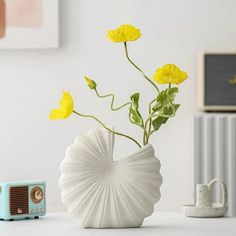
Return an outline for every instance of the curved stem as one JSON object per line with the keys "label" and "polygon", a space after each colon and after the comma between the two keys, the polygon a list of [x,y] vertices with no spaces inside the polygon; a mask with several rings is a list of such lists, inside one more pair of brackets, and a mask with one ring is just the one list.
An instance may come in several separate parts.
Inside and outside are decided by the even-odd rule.
{"label": "curved stem", "polygon": [[148,143],[149,139],[149,137],[156,131],[154,130],[151,131],[151,127],[152,119],[158,117],[158,116],[168,118],[174,117],[176,112],[176,110],[168,93],[170,93],[169,92],[171,88],[171,84],[169,84],[168,89],[169,89],[167,93],[167,97],[172,110],[172,114],[171,115],[157,114],[153,114],[152,111],[152,104],[155,102],[156,98],[151,101],[149,105],[149,116],[146,121],[144,125],[144,129],[143,142],[144,145]]}
{"label": "curved stem", "polygon": [[149,132],[146,139],[146,143],[148,143],[150,136],[156,131],[154,130],[153,130]]}
{"label": "curved stem", "polygon": [[146,130],[144,128],[143,137],[143,143],[144,147],[146,143],[146,138],[148,135]]}
{"label": "curved stem", "polygon": [[125,137],[126,138],[131,140],[136,143],[136,146],[137,144],[140,149],[141,147],[141,146],[138,141],[137,141],[133,138],[127,135],[113,130],[108,127],[101,121],[95,116],[93,115],[86,115],[78,112],[74,110],[73,109],[73,113],[74,113],[79,116],[86,118],[90,118],[95,120],[102,126],[107,130],[114,134]]}
{"label": "curved stem", "polygon": [[159,89],[153,81],[142,71],[142,69],[137,66],[130,58],[128,53],[127,42],[124,42],[125,52],[125,54],[129,62],[139,71],[148,82],[152,84],[152,87],[153,85],[156,90],[158,94],[159,93]]}
{"label": "curved stem", "polygon": [[[153,99],[149,105],[149,115],[151,115],[152,111],[152,104],[157,100],[155,99],[157,98]],[[149,133],[151,129],[151,121],[150,119],[148,131]]]}
{"label": "curved stem", "polygon": [[128,102],[116,108],[114,108],[114,105],[115,95],[111,93],[110,94],[102,95],[99,94],[96,88],[94,89],[96,94],[99,98],[103,98],[112,97],[110,107],[112,111],[116,111],[119,110],[124,107],[131,104],[129,103],[131,102]]}
{"label": "curved stem", "polygon": [[[158,117],[158,116],[166,118],[169,118],[173,116],[174,112],[173,110],[173,113],[171,115],[155,114],[151,114],[146,121],[144,125],[144,130],[148,129],[147,128],[148,123],[151,122],[152,119]],[[146,138],[144,143],[146,143],[143,145],[147,144],[149,138],[151,134],[155,132],[155,130],[150,132],[149,131],[146,135]]]}
{"label": "curved stem", "polygon": [[[150,124],[152,120],[152,119],[159,116],[159,114],[153,114],[149,115],[149,116],[144,125],[144,129],[146,130],[149,123]],[[146,132],[146,136],[144,141],[144,145],[148,143],[149,138],[151,134],[155,132],[155,130],[151,131]]]}
{"label": "curved stem", "polygon": [[[146,130],[144,126],[143,141],[144,145],[146,145],[144,144],[148,142],[146,140],[148,136],[148,135],[151,130],[151,125],[152,121],[151,118],[148,122],[147,127],[148,125],[148,129]],[[152,100],[149,104],[149,116],[151,115],[152,111],[152,105],[156,100],[156,98]]]}

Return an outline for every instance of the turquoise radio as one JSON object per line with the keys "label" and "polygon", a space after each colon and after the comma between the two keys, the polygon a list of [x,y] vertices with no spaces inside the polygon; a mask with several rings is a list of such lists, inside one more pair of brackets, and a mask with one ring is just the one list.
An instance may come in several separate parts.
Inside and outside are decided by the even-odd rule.
{"label": "turquoise radio", "polygon": [[0,183],[0,219],[5,220],[27,219],[28,218],[37,218],[46,214],[46,203],[45,194],[46,186],[44,181],[18,181],[16,182],[8,182]]}

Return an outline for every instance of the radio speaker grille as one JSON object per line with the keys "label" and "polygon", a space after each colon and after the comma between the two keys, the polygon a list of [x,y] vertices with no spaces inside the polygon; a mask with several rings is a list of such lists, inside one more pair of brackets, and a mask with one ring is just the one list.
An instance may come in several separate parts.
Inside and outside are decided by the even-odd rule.
{"label": "radio speaker grille", "polygon": [[29,211],[28,207],[29,209],[28,203],[29,205],[28,194],[28,186],[21,186],[17,187],[11,187],[10,190],[10,211],[11,215],[17,215],[28,214]]}

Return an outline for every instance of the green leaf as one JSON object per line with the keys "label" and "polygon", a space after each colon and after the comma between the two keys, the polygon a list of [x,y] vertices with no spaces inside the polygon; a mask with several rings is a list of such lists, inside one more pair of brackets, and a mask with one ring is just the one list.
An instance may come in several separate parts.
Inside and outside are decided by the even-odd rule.
{"label": "green leaf", "polygon": [[[157,131],[161,126],[162,125],[166,123],[169,118],[170,117],[163,117],[161,116],[162,114],[170,116],[173,112],[172,107],[170,106],[166,107],[165,106],[159,116],[152,121],[152,125],[155,131]],[[180,104],[173,104],[173,105],[175,109],[176,112],[177,110],[180,106]]]}
{"label": "green leaf", "polygon": [[133,94],[130,98],[131,102],[129,114],[130,121],[134,124],[135,124],[143,128],[144,126],[142,117],[139,111],[139,100],[140,94],[138,93]]}
{"label": "green leaf", "polygon": [[173,100],[174,102],[175,97],[178,92],[178,88],[176,87],[174,87],[170,89],[169,88],[168,92],[167,92],[172,102]]}
{"label": "green leaf", "polygon": [[155,104],[152,108],[152,110],[156,112],[157,111],[161,110],[162,109],[166,106],[170,105],[170,101],[173,102],[177,93],[178,93],[178,88],[176,87],[172,87],[174,88],[162,90],[158,95],[156,99],[156,103]]}
{"label": "green leaf", "polygon": [[158,117],[152,121],[152,125],[155,131],[160,130],[158,129],[162,126],[161,125],[166,123],[168,119],[169,118],[160,117]]}

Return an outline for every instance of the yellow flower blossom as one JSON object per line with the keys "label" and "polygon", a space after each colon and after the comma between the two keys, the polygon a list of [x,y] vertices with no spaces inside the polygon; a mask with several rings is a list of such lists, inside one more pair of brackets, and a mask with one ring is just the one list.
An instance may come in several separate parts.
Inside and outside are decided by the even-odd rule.
{"label": "yellow flower blossom", "polygon": [[124,24],[117,28],[118,29],[110,30],[107,33],[107,38],[113,42],[121,42],[134,41],[141,37],[141,34],[139,29],[132,25],[128,24]]}
{"label": "yellow flower blossom", "polygon": [[96,81],[94,81],[89,78],[85,76],[84,77],[84,78],[86,82],[90,89],[95,89],[97,85],[95,82]]}
{"label": "yellow flower blossom", "polygon": [[49,116],[50,119],[54,120],[61,119],[65,119],[69,117],[72,114],[74,106],[73,98],[69,92],[63,92],[63,95],[61,99],[59,104],[59,108],[55,109],[52,110]]}
{"label": "yellow flower blossom", "polygon": [[188,75],[187,73],[181,70],[174,64],[167,64],[162,67],[158,69],[157,70],[153,77],[155,81],[161,84],[175,84],[177,85],[181,83],[187,79]]}

